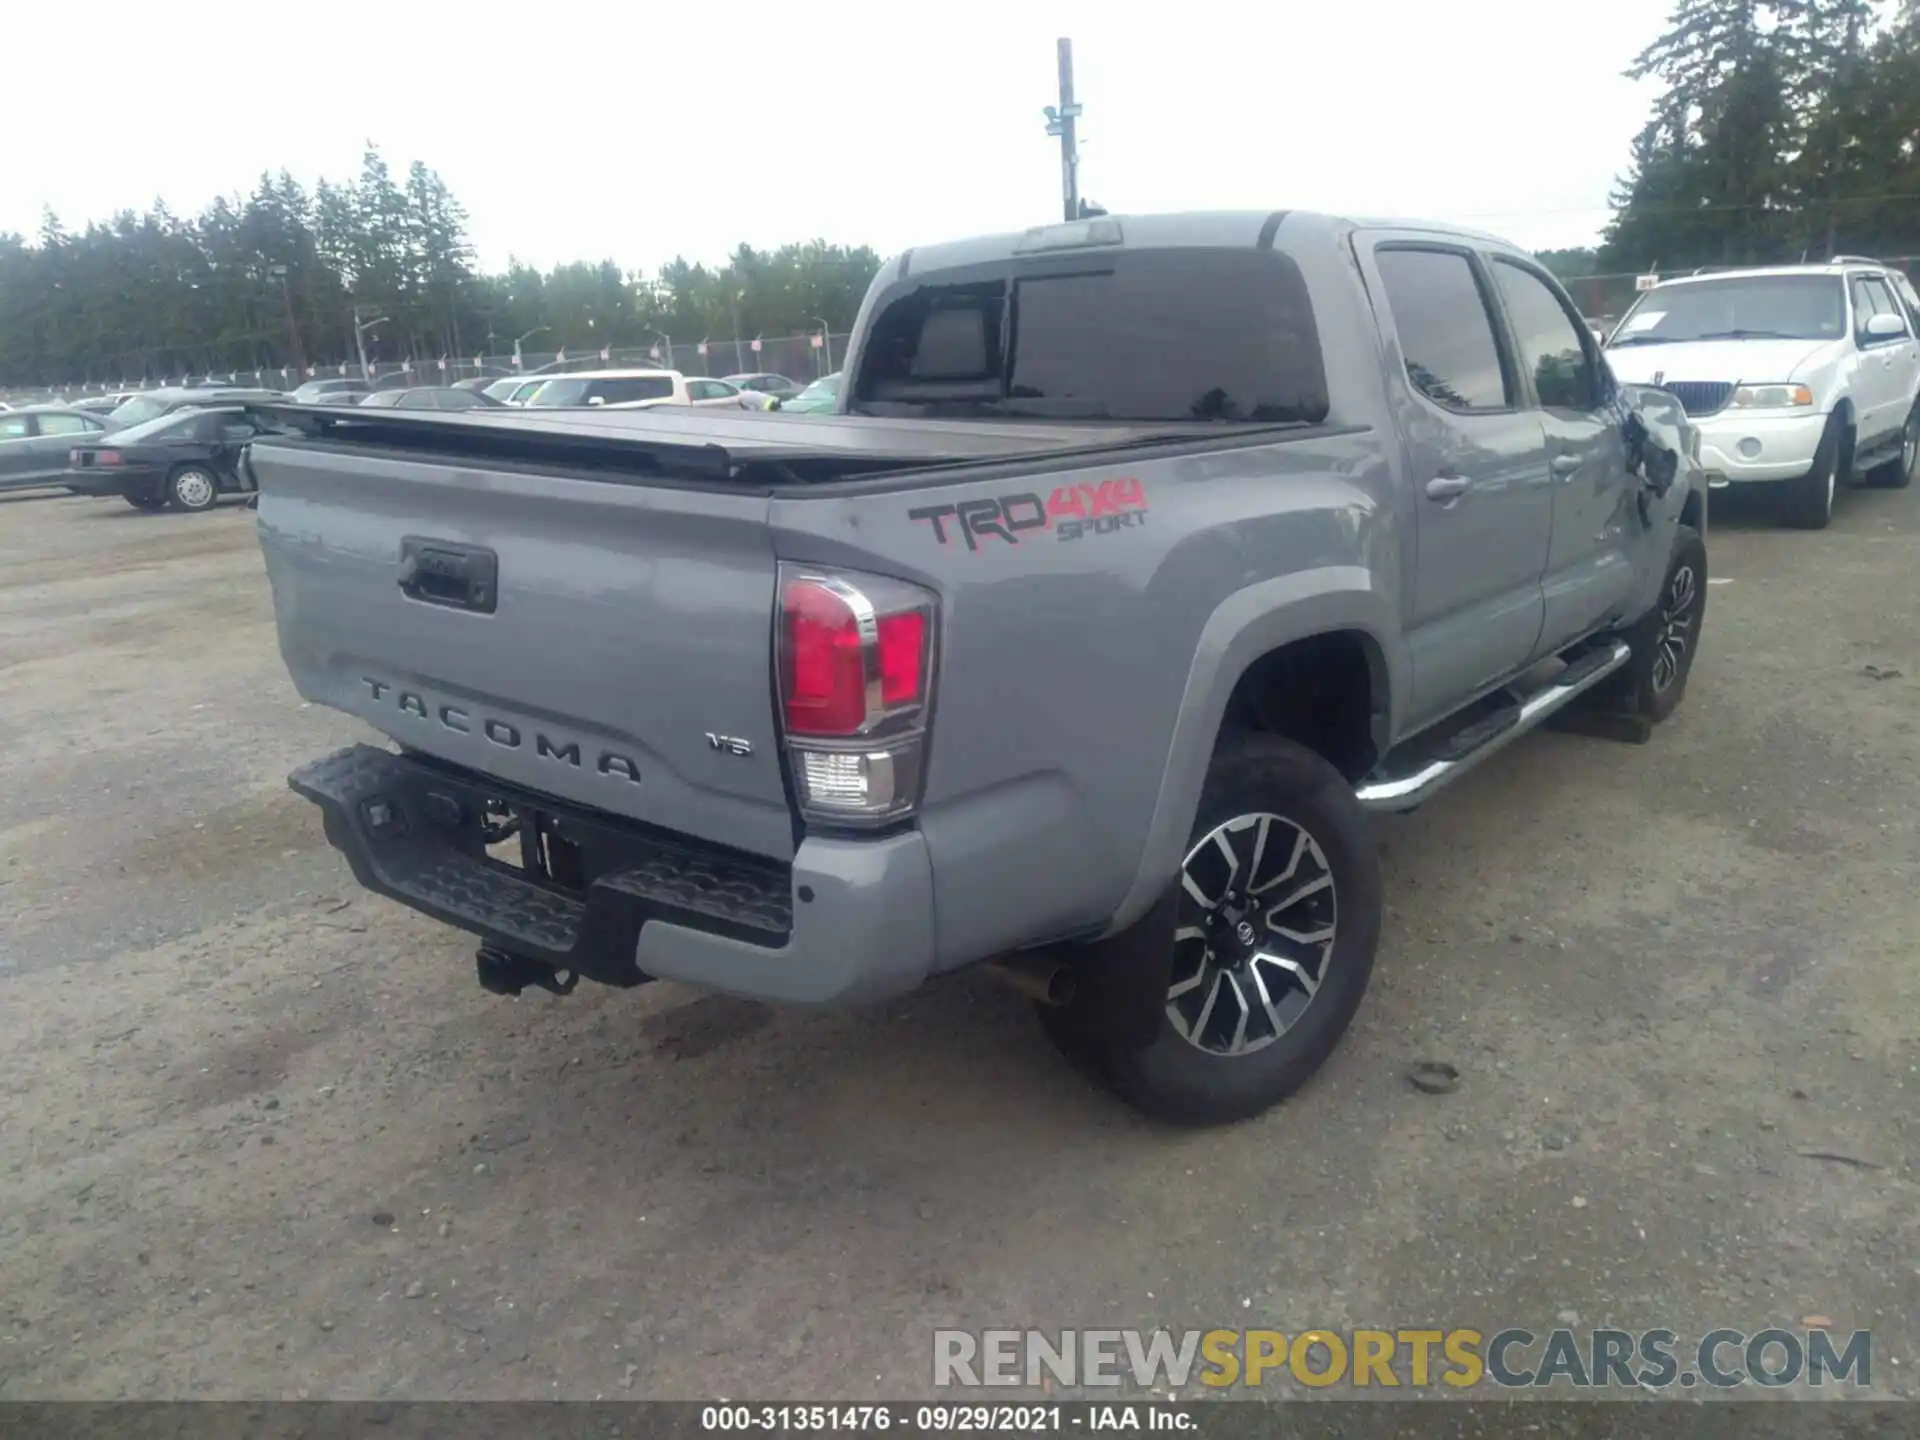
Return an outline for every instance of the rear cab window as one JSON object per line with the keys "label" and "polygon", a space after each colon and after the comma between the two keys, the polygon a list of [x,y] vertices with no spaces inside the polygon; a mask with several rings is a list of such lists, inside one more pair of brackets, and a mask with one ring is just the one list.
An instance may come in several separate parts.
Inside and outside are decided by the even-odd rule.
{"label": "rear cab window", "polygon": [[1330,410],[1325,369],[1307,286],[1291,258],[1274,250],[1193,247],[1146,249],[1008,262],[987,278],[968,277],[911,287],[889,301],[873,322],[851,389],[854,409],[877,414],[993,415],[1135,422],[1230,421],[1318,424]]}

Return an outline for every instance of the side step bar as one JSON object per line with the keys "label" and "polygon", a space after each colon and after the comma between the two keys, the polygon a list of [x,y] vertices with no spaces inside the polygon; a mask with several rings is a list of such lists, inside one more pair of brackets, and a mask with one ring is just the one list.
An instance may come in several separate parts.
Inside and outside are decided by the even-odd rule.
{"label": "side step bar", "polygon": [[1441,754],[1408,775],[1373,778],[1360,785],[1355,793],[1363,808],[1381,813],[1410,810],[1518,737],[1530,731],[1626,663],[1632,653],[1626,642],[1614,642],[1610,648],[1598,648],[1570,664],[1559,678],[1499,717],[1499,723],[1480,722],[1462,733],[1461,738],[1474,735],[1478,743],[1458,754],[1456,745],[1444,745]]}

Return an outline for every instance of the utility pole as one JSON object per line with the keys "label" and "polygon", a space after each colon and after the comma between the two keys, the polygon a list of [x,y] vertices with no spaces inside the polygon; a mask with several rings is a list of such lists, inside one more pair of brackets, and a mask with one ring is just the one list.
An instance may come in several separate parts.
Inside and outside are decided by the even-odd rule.
{"label": "utility pole", "polygon": [[360,307],[356,305],[353,311],[354,335],[363,380],[371,384],[372,376],[365,345],[365,333],[386,321],[386,317],[380,316],[364,321],[360,318]]}
{"label": "utility pole", "polygon": [[1081,210],[1077,168],[1076,122],[1083,109],[1075,102],[1072,63],[1072,41],[1066,37],[1057,40],[1059,106],[1047,106],[1044,112],[1048,120],[1047,133],[1060,139],[1064,218],[1069,221],[1079,219]]}

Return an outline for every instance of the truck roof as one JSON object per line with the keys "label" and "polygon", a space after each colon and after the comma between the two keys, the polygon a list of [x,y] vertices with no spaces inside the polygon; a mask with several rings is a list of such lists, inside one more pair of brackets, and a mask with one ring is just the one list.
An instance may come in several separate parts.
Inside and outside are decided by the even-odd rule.
{"label": "truck roof", "polygon": [[1311,244],[1316,239],[1339,243],[1355,230],[1389,228],[1455,238],[1517,251],[1522,248],[1497,235],[1429,220],[1345,216],[1302,210],[1200,211],[1159,214],[1110,215],[911,248],[890,263],[899,267],[894,278],[904,278],[918,269],[942,269],[987,263],[1024,251],[1099,247],[1094,242],[1071,243],[1075,233],[1093,234],[1102,226],[1118,231],[1123,248],[1246,247],[1278,242]]}

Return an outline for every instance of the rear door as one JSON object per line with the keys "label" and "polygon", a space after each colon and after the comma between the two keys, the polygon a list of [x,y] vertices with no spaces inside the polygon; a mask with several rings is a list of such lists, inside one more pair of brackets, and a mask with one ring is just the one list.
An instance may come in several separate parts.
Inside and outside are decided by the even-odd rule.
{"label": "rear door", "polygon": [[0,413],[0,486],[18,486],[30,484],[38,462],[33,449],[37,432],[36,417],[27,413]]}
{"label": "rear door", "polygon": [[1406,402],[1400,405],[1415,526],[1416,561],[1408,640],[1414,674],[1410,721],[1415,727],[1438,718],[1522,668],[1533,655],[1541,633],[1544,604],[1541,583],[1551,540],[1553,498],[1541,415],[1529,407],[1494,314],[1490,280],[1483,259],[1465,247],[1389,232],[1356,239],[1374,293],[1384,298],[1383,316]]}
{"label": "rear door", "polygon": [[1544,272],[1518,256],[1497,253],[1488,257],[1527,400],[1536,410],[1546,438],[1547,467],[1552,479],[1552,532],[1543,580],[1543,625],[1535,655],[1551,654],[1621,615],[1636,589],[1636,557],[1631,550],[1644,528],[1632,522],[1638,481],[1627,469],[1624,436],[1609,382],[1590,332]]}

